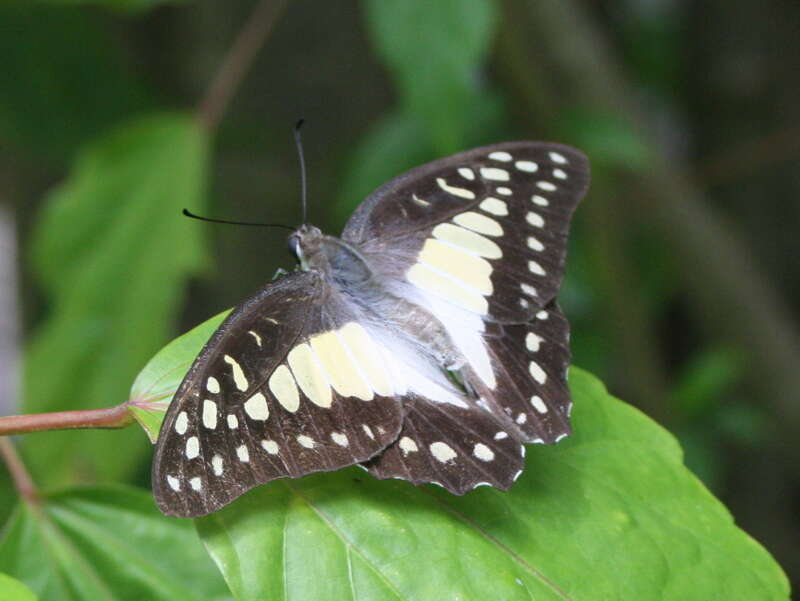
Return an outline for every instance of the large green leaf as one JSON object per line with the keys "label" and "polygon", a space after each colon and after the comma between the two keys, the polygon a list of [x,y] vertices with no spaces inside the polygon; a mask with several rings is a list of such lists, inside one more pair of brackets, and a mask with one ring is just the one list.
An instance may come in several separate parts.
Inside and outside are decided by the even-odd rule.
{"label": "large green leaf", "polygon": [[[92,5],[100,6],[114,10],[124,12],[139,13],[163,4],[178,4],[186,2],[188,0],[37,0],[39,3],[69,6]],[[12,0],[13,2],[26,0]]]}
{"label": "large green leaf", "polygon": [[379,482],[354,469],[308,477],[298,481],[278,481],[256,489],[224,510],[197,521],[198,529],[238,600],[289,599],[427,600],[458,599],[466,601],[505,600],[657,601],[666,600],[787,601],[788,583],[780,568],[763,548],[735,526],[729,513],[683,465],[680,449],[670,435],[637,410],[609,396],[597,379],[575,368],[570,379],[575,399],[575,435],[553,447],[529,447],[526,471],[512,490],[506,493],[483,488],[458,498],[433,487],[417,488],[400,481]]}
{"label": "large green leaf", "polygon": [[400,92],[403,108],[420,120],[437,151],[442,154],[454,152],[463,146],[465,133],[473,124],[468,117],[481,92],[478,72],[486,58],[497,18],[495,4],[489,0],[366,0],[365,5],[366,25],[374,46],[394,77]]}
{"label": "large green leaf", "polygon": [[44,601],[121,601],[125,600],[204,601],[229,598],[227,587],[200,544],[188,521],[165,518],[157,510],[149,493],[133,488],[116,486],[73,489],[44,497],[40,506],[21,505],[7,526],[0,544],[0,569],[25,583]]}
{"label": "large green leaf", "polygon": [[[355,468],[293,480],[276,481],[255,489],[220,512],[196,521],[199,532],[238,600],[322,599],[405,600],[567,599],[586,601],[708,600],[781,601],[788,599],[788,584],[780,568],[761,546],[735,526],[730,515],[683,464],[681,450],[672,436],[634,408],[610,396],[599,381],[586,372],[573,367],[570,382],[575,401],[575,434],[553,447],[529,446],[526,471],[509,493],[483,488],[458,498],[432,486],[417,488],[400,481],[377,481]],[[167,395],[221,319],[218,315],[180,338],[156,355],[136,382],[134,390],[158,390]]]}
{"label": "large green leaf", "polygon": [[[50,301],[47,316],[37,329],[26,354],[24,410],[30,412],[102,407],[123,401],[127,395],[126,385],[152,354],[169,338],[188,278],[202,267],[206,259],[199,228],[180,215],[181,207],[203,208],[207,138],[188,115],[157,115],[126,124],[98,141],[80,156],[70,178],[51,195],[39,219],[32,250],[35,271]],[[147,445],[141,434],[131,430],[123,432],[88,432],[48,433],[45,445],[36,437],[27,438],[24,450],[38,481],[60,481],[75,473],[117,478],[138,464]]]}

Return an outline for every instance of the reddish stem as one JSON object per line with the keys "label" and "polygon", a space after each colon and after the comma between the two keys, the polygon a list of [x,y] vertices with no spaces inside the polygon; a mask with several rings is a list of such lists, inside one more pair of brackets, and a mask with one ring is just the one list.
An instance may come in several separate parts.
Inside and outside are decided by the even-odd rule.
{"label": "reddish stem", "polygon": [[105,429],[112,429],[125,427],[134,422],[134,418],[130,411],[127,403],[122,403],[113,407],[100,409],[67,411],[0,417],[0,436],[52,430],[98,428]]}
{"label": "reddish stem", "polygon": [[0,455],[7,467],[14,483],[15,488],[23,500],[33,506],[38,506],[40,502],[39,493],[31,477],[16,451],[15,447],[10,439],[0,437]]}

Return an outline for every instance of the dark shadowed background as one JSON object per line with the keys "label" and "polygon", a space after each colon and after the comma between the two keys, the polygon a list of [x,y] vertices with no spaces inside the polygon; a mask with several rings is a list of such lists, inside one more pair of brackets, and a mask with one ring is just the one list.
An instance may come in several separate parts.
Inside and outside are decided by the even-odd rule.
{"label": "dark shadowed background", "polygon": [[[229,220],[300,222],[300,178],[291,132],[296,118],[304,116],[311,222],[337,234],[351,211],[372,188],[413,165],[477,145],[513,139],[552,139],[583,148],[593,163],[593,185],[576,218],[562,304],[572,323],[574,363],[599,375],[614,394],[641,408],[680,438],[688,464],[732,511],[738,523],[773,552],[797,585],[800,581],[800,339],[797,308],[800,303],[800,4],[793,0],[687,2],[672,0],[474,2],[474,16],[445,32],[436,19],[454,0],[431,2],[425,13],[406,11],[403,3],[303,0],[273,4],[275,26],[239,84],[220,82],[220,66],[255,4],[234,0],[222,2],[151,3],[131,12],[123,1],[74,6],[2,7],[0,14],[0,411],[8,413],[101,407],[121,402],[142,364],[169,339],[244,298],[291,263],[282,230],[200,224],[179,216],[181,206]],[[150,448],[140,430],[29,435],[21,447],[35,479],[45,487],[84,480],[148,483]],[[85,215],[62,214],[58,206],[91,198]],[[4,520],[14,498],[4,473],[0,516]]]}

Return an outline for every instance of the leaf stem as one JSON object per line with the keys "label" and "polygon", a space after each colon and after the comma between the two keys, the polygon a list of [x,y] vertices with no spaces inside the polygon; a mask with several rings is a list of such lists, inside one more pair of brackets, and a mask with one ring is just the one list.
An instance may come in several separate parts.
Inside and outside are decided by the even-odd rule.
{"label": "leaf stem", "polygon": [[108,429],[123,428],[135,422],[134,418],[129,409],[129,404],[125,402],[112,407],[99,409],[67,411],[0,417],[0,436],[29,433],[42,431],[72,429],[87,429],[91,428]]}
{"label": "leaf stem", "polygon": [[212,80],[196,110],[196,118],[205,129],[212,131],[216,128],[230,101],[252,63],[259,50],[263,45],[286,5],[286,0],[261,0],[250,15],[244,26],[237,35],[222,63]]}
{"label": "leaf stem", "polygon": [[9,438],[0,437],[0,454],[10,473],[16,490],[22,499],[31,505],[36,506],[40,505],[40,498],[38,490],[31,477],[26,467],[17,453],[13,443]]}

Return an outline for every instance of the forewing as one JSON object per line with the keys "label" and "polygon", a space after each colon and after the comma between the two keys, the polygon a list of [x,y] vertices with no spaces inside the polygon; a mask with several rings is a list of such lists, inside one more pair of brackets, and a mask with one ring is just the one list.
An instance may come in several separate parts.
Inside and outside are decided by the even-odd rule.
{"label": "forewing", "polygon": [[512,323],[526,322],[553,299],[562,280],[566,251],[566,237],[573,212],[589,183],[588,161],[580,151],[556,143],[512,142],[478,148],[426,164],[397,177],[374,192],[354,213],[343,232],[343,239],[358,246],[383,275],[482,316],[485,320]]}
{"label": "forewing", "polygon": [[312,472],[333,470],[369,459],[396,439],[402,423],[402,408],[389,376],[376,358],[381,354],[373,339],[357,322],[347,302],[312,272],[296,272],[273,282],[231,314],[205,346],[178,389],[162,425],[153,464],[152,485],[159,508],[167,515],[193,517],[213,512],[255,486],[280,477],[298,477]]}

